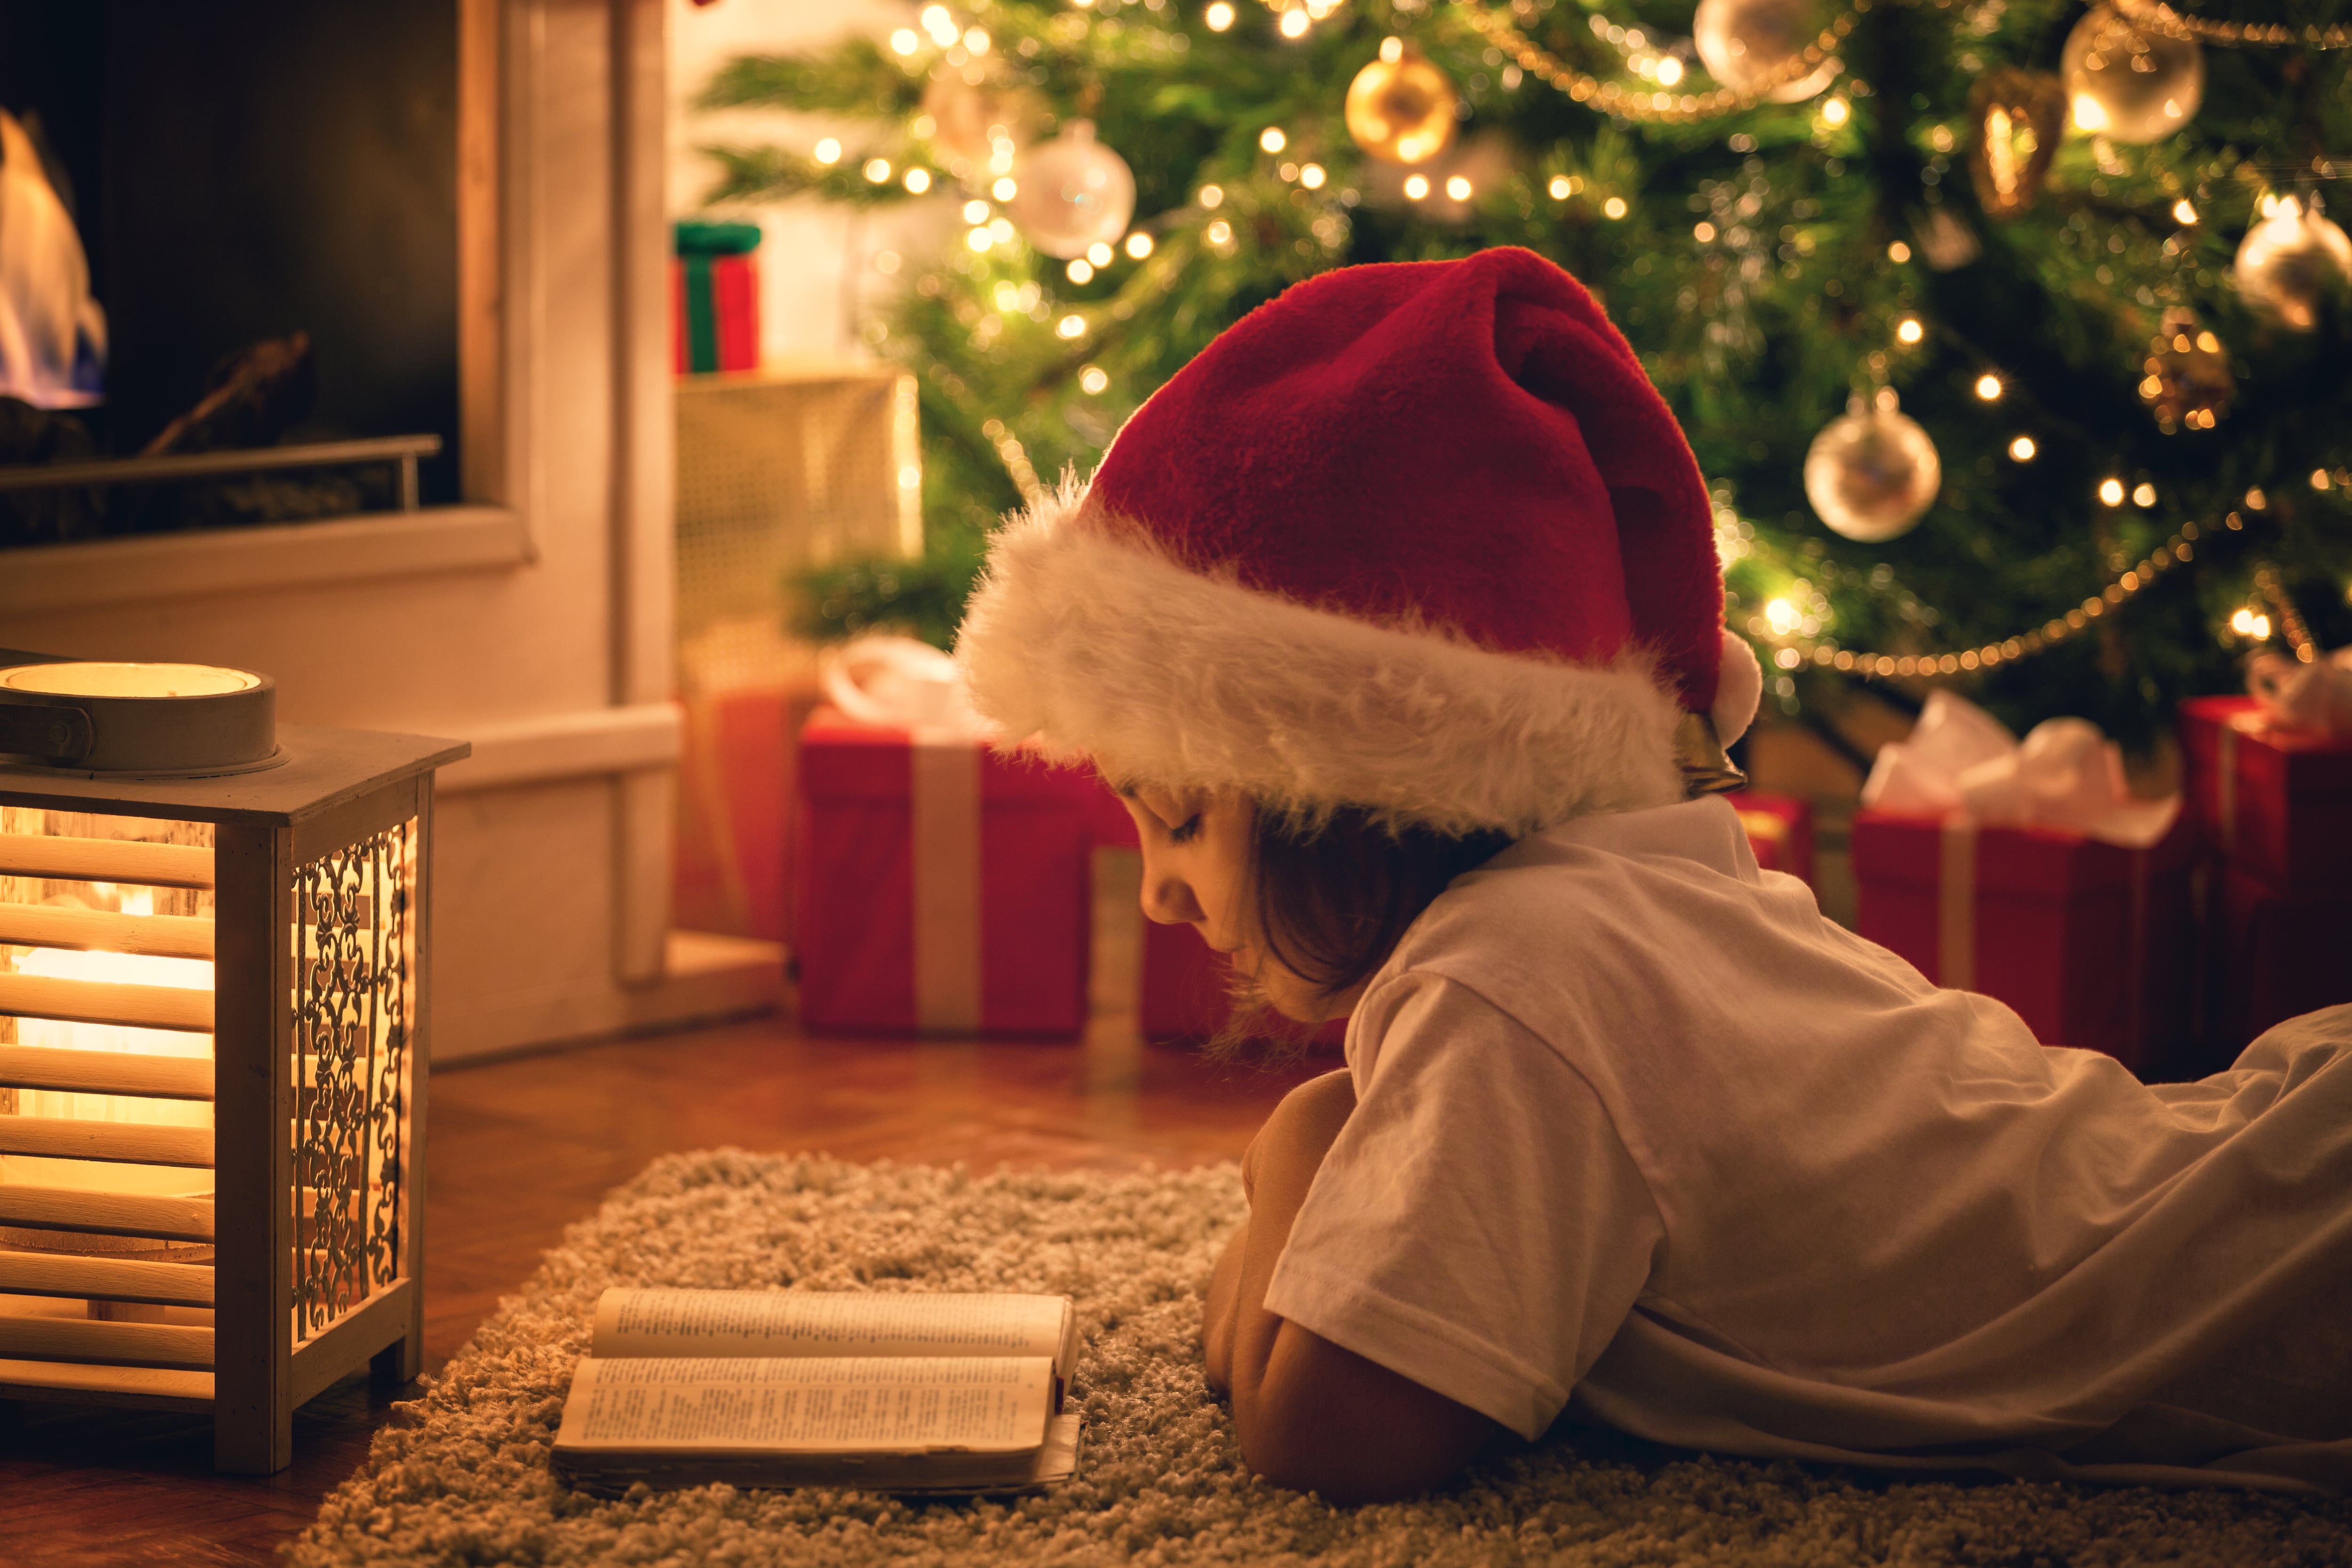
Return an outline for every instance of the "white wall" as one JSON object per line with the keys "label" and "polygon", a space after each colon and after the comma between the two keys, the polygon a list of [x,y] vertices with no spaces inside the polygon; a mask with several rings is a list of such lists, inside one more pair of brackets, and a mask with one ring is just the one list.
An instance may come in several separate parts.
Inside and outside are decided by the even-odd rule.
{"label": "white wall", "polygon": [[[912,261],[945,242],[955,228],[961,193],[935,187],[934,195],[866,216],[807,198],[712,212],[709,216],[759,222],[765,235],[761,250],[762,354],[768,361],[860,360],[873,357],[859,335],[859,301],[877,299],[912,275]],[[772,142],[805,155],[825,134],[840,137],[852,159],[886,130],[871,123],[760,110],[699,111],[691,102],[719,66],[738,54],[806,52],[855,31],[879,37],[914,23],[919,6],[908,0],[719,0],[707,6],[669,0],[670,203],[674,216],[701,216],[716,166],[694,149],[710,142]],[[873,265],[885,250],[908,261],[893,279]]]}

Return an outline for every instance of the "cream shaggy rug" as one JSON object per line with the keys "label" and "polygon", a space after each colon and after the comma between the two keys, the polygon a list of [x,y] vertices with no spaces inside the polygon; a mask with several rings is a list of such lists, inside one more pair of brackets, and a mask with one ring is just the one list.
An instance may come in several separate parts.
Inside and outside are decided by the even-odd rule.
{"label": "cream shaggy rug", "polygon": [[[891,1564],[1330,1563],[1431,1568],[1457,1564],[2352,1564],[2352,1504],[2212,1491],[2095,1490],[2053,1484],[1898,1482],[1806,1466],[1718,1460],[1580,1437],[1553,1441],[1489,1466],[1453,1489],[1406,1504],[1345,1510],[1256,1484],[1242,1466],[1224,1407],[1206,1392],[1195,1343],[1201,1290],[1220,1242],[1243,1212],[1234,1168],[1139,1176],[998,1173],[842,1163],[720,1150],[663,1159],[571,1231],[520,1297],[507,1300],[421,1401],[398,1407],[364,1468],[331,1498],[289,1559],[298,1568],[341,1564]],[[862,1492],[744,1492],[723,1487],[603,1500],[562,1489],[549,1476],[548,1447],[597,1292],[614,1284],[717,1288],[1015,1289],[1066,1292],[1077,1300],[1088,1342],[1074,1388],[1087,1427],[1080,1475],[1055,1493],[1007,1502],[909,1504]]]}

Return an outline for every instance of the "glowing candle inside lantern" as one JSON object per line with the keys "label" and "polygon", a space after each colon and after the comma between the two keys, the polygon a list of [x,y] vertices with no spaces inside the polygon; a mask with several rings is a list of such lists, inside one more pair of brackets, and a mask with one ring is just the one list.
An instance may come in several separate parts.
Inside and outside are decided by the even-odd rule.
{"label": "glowing candle inside lantern", "polygon": [[120,698],[165,698],[215,696],[253,689],[260,684],[261,677],[232,668],[194,664],[113,661],[71,661],[12,667],[0,671],[0,689],[54,695]]}

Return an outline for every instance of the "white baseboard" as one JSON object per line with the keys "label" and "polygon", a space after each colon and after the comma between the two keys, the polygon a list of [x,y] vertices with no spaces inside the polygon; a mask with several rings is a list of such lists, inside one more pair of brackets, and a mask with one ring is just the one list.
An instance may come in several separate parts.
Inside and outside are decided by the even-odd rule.
{"label": "white baseboard", "polygon": [[714,933],[674,931],[668,933],[663,978],[642,987],[572,985],[542,987],[481,997],[461,1006],[436,1006],[432,1051],[435,1067],[490,1060],[562,1045],[758,1016],[779,1008],[786,994],[782,945]]}
{"label": "white baseboard", "polygon": [[439,770],[436,791],[446,795],[602,774],[621,774],[646,769],[675,767],[682,751],[682,718],[676,703],[659,702],[559,713],[493,727],[470,729],[462,736],[474,745],[470,758]]}

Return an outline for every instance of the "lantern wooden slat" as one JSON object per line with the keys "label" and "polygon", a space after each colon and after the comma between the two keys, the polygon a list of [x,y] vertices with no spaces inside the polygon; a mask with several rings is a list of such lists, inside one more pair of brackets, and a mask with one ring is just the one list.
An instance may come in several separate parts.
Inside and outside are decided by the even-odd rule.
{"label": "lantern wooden slat", "polygon": [[106,1300],[118,1302],[210,1308],[215,1302],[214,1272],[211,1267],[100,1258],[0,1252],[0,1293]]}
{"label": "lantern wooden slat", "polygon": [[92,1321],[62,1318],[0,1317],[0,1359],[41,1362],[100,1363],[121,1367],[207,1372],[215,1366],[215,1332],[204,1327]]}
{"label": "lantern wooden slat", "polygon": [[214,1029],[214,1000],[211,993],[169,987],[0,973],[0,1015],[206,1034]]}
{"label": "lantern wooden slat", "polygon": [[213,1064],[205,1060],[105,1051],[0,1046],[0,1088],[92,1093],[137,1098],[210,1101],[215,1094]]}
{"label": "lantern wooden slat", "polygon": [[0,904],[0,943],[210,960],[214,957],[214,925],[210,919],[163,915],[135,916],[100,910],[41,908]]}
{"label": "lantern wooden slat", "polygon": [[0,834],[0,875],[53,879],[100,881],[146,886],[204,889],[213,887],[214,868],[212,853],[199,847],[110,840]]}
{"label": "lantern wooden slat", "polygon": [[213,1198],[158,1196],[0,1183],[0,1224],[79,1234],[124,1236],[193,1242],[213,1241],[215,1231],[215,1207]]}
{"label": "lantern wooden slat", "polygon": [[[427,1041],[432,770],[467,748],[414,737],[278,726],[278,764],[219,778],[111,779],[0,767],[0,878],[35,879],[30,895],[0,888],[0,1013],[16,1016],[16,1044],[0,1044],[0,1091],[209,1103],[210,1128],[171,1126],[167,1110],[49,1100],[0,1119],[0,1161],[79,1160],[100,1192],[0,1165],[0,1296],[48,1298],[46,1313],[0,1305],[0,1398],[66,1399],[140,1408],[208,1411],[219,1468],[265,1474],[290,1463],[293,1407],[358,1368],[404,1381],[421,1370],[424,1112]],[[147,982],[210,956],[211,991]],[[188,889],[96,910],[119,887]],[[106,1303],[129,1303],[165,1321],[123,1321]],[[77,1296],[100,1321],[58,1315]]]}
{"label": "lantern wooden slat", "polygon": [[214,1134],[210,1129],[132,1122],[115,1122],[0,1113],[0,1154],[16,1154],[123,1163],[207,1168],[214,1164]]}

